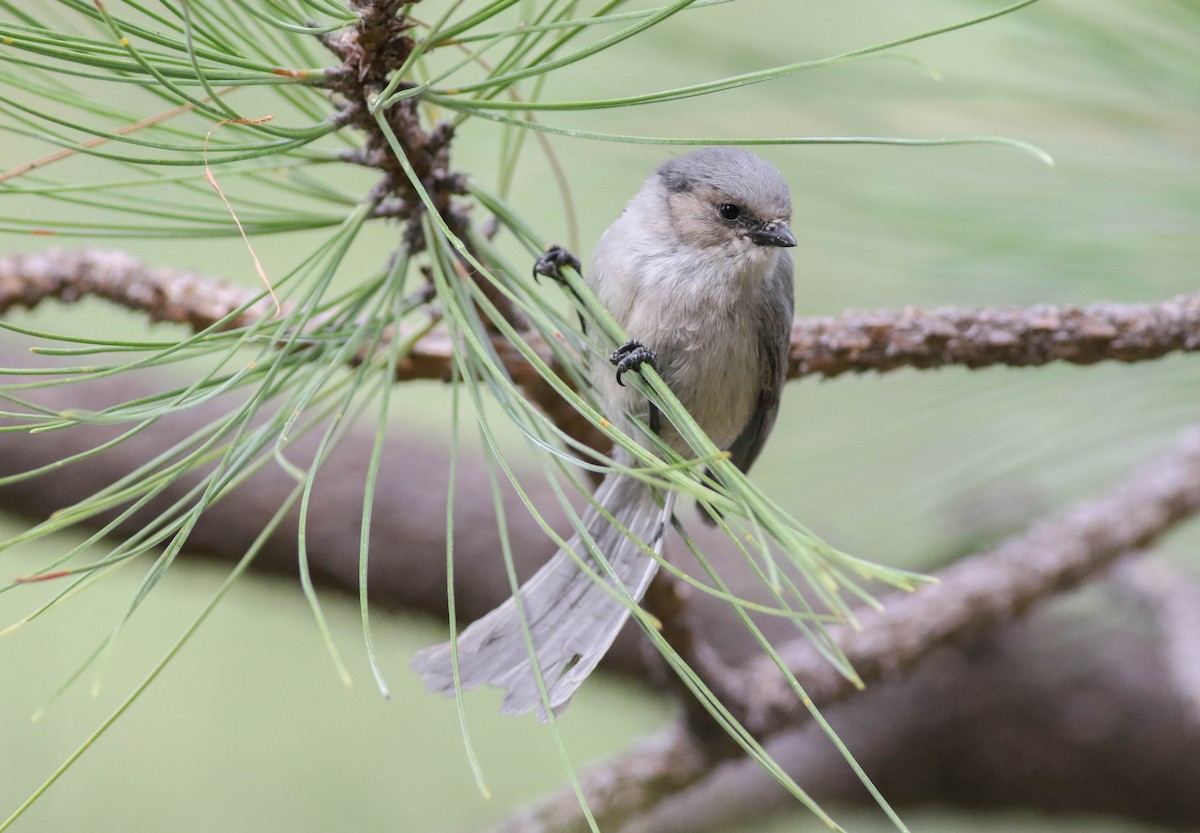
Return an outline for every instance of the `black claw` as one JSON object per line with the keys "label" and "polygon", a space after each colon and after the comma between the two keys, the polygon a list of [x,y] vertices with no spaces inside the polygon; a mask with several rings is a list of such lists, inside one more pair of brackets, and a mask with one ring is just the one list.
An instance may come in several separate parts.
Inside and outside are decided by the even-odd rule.
{"label": "black claw", "polygon": [[655,352],[646,347],[640,341],[632,340],[613,352],[609,359],[610,363],[616,366],[616,382],[623,387],[622,375],[629,370],[638,371],[643,364],[648,364],[657,370],[657,358]]}
{"label": "black claw", "polygon": [[568,266],[581,273],[581,264],[578,258],[562,246],[552,244],[537,260],[533,268],[533,275],[535,279],[539,276],[546,276],[560,283],[565,282],[561,271],[564,266]]}
{"label": "black claw", "polygon": [[566,266],[574,269],[577,273],[581,273],[581,264],[578,258],[565,248],[556,244],[551,246],[537,259],[533,268],[533,276],[535,281],[542,275],[550,278],[569,290],[578,303],[577,312],[581,331],[587,334],[587,322],[582,312],[583,302],[579,295],[566,282],[562,273],[562,268]]}

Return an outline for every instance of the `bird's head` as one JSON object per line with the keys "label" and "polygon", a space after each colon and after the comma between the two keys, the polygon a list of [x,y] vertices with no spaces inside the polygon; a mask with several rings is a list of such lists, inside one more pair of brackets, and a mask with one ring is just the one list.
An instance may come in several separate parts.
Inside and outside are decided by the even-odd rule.
{"label": "bird's head", "polygon": [[774,261],[780,248],[796,246],[796,240],[790,229],[791,205],[788,187],[779,171],[767,161],[746,151],[730,146],[703,149],[671,160],[658,167],[657,176],[665,192],[669,224],[683,244],[747,262]]}

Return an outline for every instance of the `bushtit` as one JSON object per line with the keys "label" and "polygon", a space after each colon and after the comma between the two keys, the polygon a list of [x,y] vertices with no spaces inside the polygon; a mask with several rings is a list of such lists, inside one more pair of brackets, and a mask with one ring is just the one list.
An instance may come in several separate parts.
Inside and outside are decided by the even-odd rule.
{"label": "bushtit", "polygon": [[[591,377],[603,413],[636,437],[629,415],[636,415],[681,455],[692,455],[685,441],[640,394],[622,383],[622,375],[649,361],[717,447],[728,450],[734,463],[745,472],[754,462],[774,424],[785,374],[793,306],[792,262],[783,249],[797,244],[788,226],[791,208],[788,187],[777,169],[759,157],[737,148],[707,148],[663,163],[600,238],[584,279],[633,340],[611,355],[617,372],[599,363]],[[582,514],[583,526],[608,564],[599,563],[579,534],[548,563],[520,587],[520,605],[512,597],[469,627],[456,638],[462,689],[486,684],[505,689],[502,712],[517,715],[536,708],[540,720],[546,717],[522,623],[523,617],[552,710],[560,711],[606,652],[659,567],[647,550],[659,552],[673,501],[638,479],[610,472],[595,490],[594,501]],[[422,650],[413,664],[432,690],[454,695],[450,643]],[[576,263],[561,249],[539,262],[539,272],[553,271],[554,261]],[[631,455],[618,450],[617,463],[631,465]],[[592,567],[591,574],[580,568],[577,558]]]}

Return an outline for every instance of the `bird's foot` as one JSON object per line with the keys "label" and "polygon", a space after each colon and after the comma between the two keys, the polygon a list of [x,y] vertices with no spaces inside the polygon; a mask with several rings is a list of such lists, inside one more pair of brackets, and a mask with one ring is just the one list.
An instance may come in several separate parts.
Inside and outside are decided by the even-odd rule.
{"label": "bird's foot", "polygon": [[588,329],[584,311],[586,305],[579,293],[565,281],[562,271],[563,267],[569,267],[581,274],[581,264],[578,258],[565,248],[556,244],[551,246],[537,259],[533,268],[533,276],[535,281],[541,276],[549,277],[566,289],[574,297],[581,331],[586,334]]}
{"label": "bird's foot", "polygon": [[624,373],[631,370],[638,371],[643,364],[648,364],[657,370],[657,358],[655,352],[636,340],[631,340],[613,352],[609,358],[610,363],[616,366],[616,380],[619,385],[624,386],[622,379]]}
{"label": "bird's foot", "polygon": [[581,272],[581,264],[578,258],[565,248],[556,244],[549,247],[537,260],[533,268],[533,275],[535,279],[540,276],[546,276],[560,283],[565,283],[562,271],[563,266],[572,268],[577,272]]}

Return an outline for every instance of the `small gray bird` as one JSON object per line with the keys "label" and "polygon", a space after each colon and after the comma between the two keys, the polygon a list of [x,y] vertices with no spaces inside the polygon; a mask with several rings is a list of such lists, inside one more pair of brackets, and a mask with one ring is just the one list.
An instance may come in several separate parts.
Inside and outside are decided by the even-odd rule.
{"label": "small gray bird", "polygon": [[[635,339],[611,355],[617,371],[598,365],[591,378],[603,411],[633,437],[637,435],[626,415],[637,415],[679,453],[691,454],[687,444],[642,395],[623,385],[622,374],[650,361],[717,447],[728,450],[739,469],[749,470],[774,425],[785,375],[794,299],[791,259],[783,249],[797,245],[789,227],[791,208],[788,187],[778,170],[763,159],[737,148],[708,148],[663,163],[599,239],[585,280],[622,327]],[[597,563],[578,534],[561,550],[520,588],[520,609],[512,597],[463,631],[457,640],[462,689],[488,684],[506,690],[501,712],[514,715],[533,710],[547,720],[521,621],[522,611],[552,710],[562,710],[608,649],[659,567],[646,548],[659,553],[674,501],[639,480],[613,473],[605,477],[593,496],[604,512],[589,504],[581,519],[608,565]],[[455,694],[449,642],[419,652],[414,664],[432,691]],[[538,272],[554,271],[555,262],[578,264],[562,249],[553,249],[539,263]],[[575,558],[591,565],[594,576],[580,569]],[[617,462],[631,464],[628,453],[617,451]]]}

